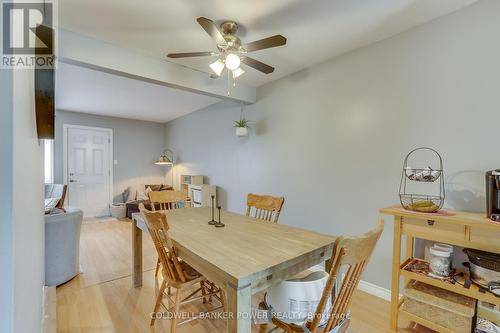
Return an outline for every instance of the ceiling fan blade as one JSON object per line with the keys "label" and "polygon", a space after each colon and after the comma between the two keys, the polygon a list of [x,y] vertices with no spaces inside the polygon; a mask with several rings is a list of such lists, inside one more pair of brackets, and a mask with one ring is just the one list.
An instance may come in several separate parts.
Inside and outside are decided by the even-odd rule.
{"label": "ceiling fan blade", "polygon": [[169,53],[167,56],[167,57],[172,58],[181,58],[192,57],[211,56],[215,56],[219,54],[215,52],[189,52],[187,53]]}
{"label": "ceiling fan blade", "polygon": [[226,46],[227,46],[227,42],[221,32],[213,21],[207,18],[203,17],[198,17],[197,21],[208,34],[216,41],[217,45]]}
{"label": "ceiling fan blade", "polygon": [[247,65],[266,74],[269,74],[273,72],[275,68],[261,62],[252,58],[245,56],[241,57],[241,61]]}
{"label": "ceiling fan blade", "polygon": [[286,44],[287,40],[284,36],[280,35],[276,35],[271,37],[270,37],[259,40],[243,45],[243,48],[248,52],[256,51],[259,50],[264,49],[271,48],[284,45]]}

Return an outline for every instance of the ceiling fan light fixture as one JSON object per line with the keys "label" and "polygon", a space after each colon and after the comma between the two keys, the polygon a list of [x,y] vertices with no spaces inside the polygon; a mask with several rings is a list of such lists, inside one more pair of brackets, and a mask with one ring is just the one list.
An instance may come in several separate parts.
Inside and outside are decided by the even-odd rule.
{"label": "ceiling fan light fixture", "polygon": [[216,74],[219,76],[221,76],[222,72],[224,69],[225,64],[224,63],[221,59],[216,59],[218,60],[209,65],[210,67],[214,72]]}
{"label": "ceiling fan light fixture", "polygon": [[235,70],[239,68],[241,63],[240,57],[233,53],[229,53],[226,57],[225,62],[225,66],[230,70]]}
{"label": "ceiling fan light fixture", "polygon": [[237,69],[232,71],[233,79],[234,79],[240,76],[246,72],[240,67],[238,68]]}

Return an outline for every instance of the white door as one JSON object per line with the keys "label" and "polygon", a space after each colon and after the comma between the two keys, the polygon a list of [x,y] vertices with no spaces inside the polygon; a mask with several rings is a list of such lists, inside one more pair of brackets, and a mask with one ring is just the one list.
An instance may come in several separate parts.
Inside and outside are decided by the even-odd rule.
{"label": "white door", "polygon": [[68,206],[81,208],[86,217],[102,216],[109,215],[109,206],[111,198],[111,134],[111,130],[103,129],[76,127],[68,127],[67,128],[67,154],[66,154],[68,190]]}

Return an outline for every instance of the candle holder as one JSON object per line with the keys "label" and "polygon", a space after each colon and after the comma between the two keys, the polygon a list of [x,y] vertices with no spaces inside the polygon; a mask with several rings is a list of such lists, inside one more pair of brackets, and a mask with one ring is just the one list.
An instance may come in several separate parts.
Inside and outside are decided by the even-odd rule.
{"label": "candle holder", "polygon": [[219,228],[221,227],[225,227],[225,224],[221,222],[221,206],[216,207],[218,208],[218,223],[217,221],[215,225],[214,223],[214,226]]}
{"label": "candle holder", "polygon": [[210,225],[216,225],[217,223],[214,218],[214,202],[215,196],[213,195],[211,195],[211,216],[212,216],[210,221],[207,223]]}

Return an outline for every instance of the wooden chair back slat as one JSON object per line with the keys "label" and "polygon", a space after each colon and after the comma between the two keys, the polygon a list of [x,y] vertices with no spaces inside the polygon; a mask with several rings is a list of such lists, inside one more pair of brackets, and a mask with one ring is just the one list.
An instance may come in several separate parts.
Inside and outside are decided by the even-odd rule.
{"label": "wooden chair back slat", "polygon": [[[275,197],[267,195],[258,195],[249,193],[247,197],[247,208],[246,215],[251,216],[255,218],[267,221],[272,221],[276,223],[278,222],[280,213],[284,202],[284,197]],[[252,215],[252,207],[254,212]]]}
{"label": "wooden chair back slat", "polygon": [[149,198],[151,203],[151,207],[153,211],[157,211],[157,206],[161,210],[167,210],[176,209],[180,208],[180,204],[184,202],[186,198],[184,192],[180,191],[151,191],[149,194]]}
{"label": "wooden chair back slat", "polygon": [[160,261],[165,272],[167,278],[171,280],[171,282],[185,282],[187,280],[177,255],[177,252],[168,233],[169,227],[166,219],[166,215],[162,212],[156,211],[147,211],[142,203],[139,206],[140,211],[147,225],[151,237],[155,246]]}
{"label": "wooden chair back slat", "polygon": [[333,292],[337,278],[343,267],[347,269],[342,280],[341,287],[336,293],[335,299],[329,313],[327,322],[322,332],[327,332],[331,330],[339,324],[345,316],[353,294],[357,287],[363,273],[383,230],[383,220],[381,220],[375,229],[361,236],[349,237],[341,237],[336,240],[334,247],[329,275],[320,301],[317,307],[312,321],[308,321],[306,325],[312,332],[316,332],[321,321],[321,316],[326,309],[327,303]]}

